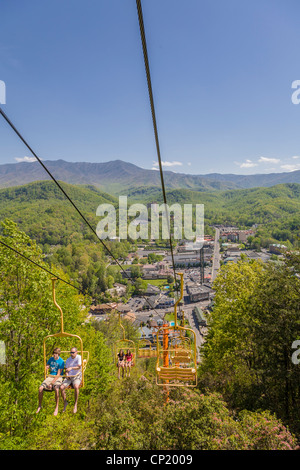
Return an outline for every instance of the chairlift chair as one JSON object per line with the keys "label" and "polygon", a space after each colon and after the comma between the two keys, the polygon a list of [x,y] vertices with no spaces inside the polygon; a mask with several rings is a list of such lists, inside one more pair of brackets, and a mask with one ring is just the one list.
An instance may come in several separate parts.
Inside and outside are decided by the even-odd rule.
{"label": "chairlift chair", "polygon": [[134,341],[126,339],[125,336],[125,331],[124,327],[121,322],[121,314],[122,313],[118,312],[119,316],[119,324],[122,329],[123,334],[123,338],[119,340],[117,340],[114,344],[114,355],[117,361],[118,354],[121,349],[125,352],[125,355],[128,348],[131,352],[133,357],[132,360],[132,366],[136,365],[135,364],[136,358],[136,346],[134,342]]}
{"label": "chairlift chair", "polygon": [[[174,305],[174,313],[175,321],[173,326],[165,325],[161,327],[157,330],[157,347],[156,376],[156,381],[157,385],[171,387],[197,387],[196,337],[195,332],[190,328],[177,325],[177,307],[183,296],[183,274],[179,273],[181,280],[181,292],[180,297]],[[159,335],[163,335],[164,340],[162,346],[158,339]],[[170,332],[174,334],[172,340],[169,339]],[[190,338],[185,336],[189,331]]]}
{"label": "chairlift chair", "polygon": [[[76,349],[81,353],[82,363],[81,368],[77,375],[82,374],[82,378],[80,388],[84,388],[84,375],[89,359],[89,352],[84,350],[83,346],[83,342],[80,336],[75,334],[68,333],[64,331],[63,314],[61,307],[57,304],[55,296],[55,282],[58,278],[52,278],[52,287],[53,299],[55,306],[59,309],[60,313],[61,328],[60,332],[46,336],[43,341],[44,370],[44,376],[45,380],[48,375],[46,367],[47,363],[47,359],[46,344],[52,338],[73,338],[78,345],[79,342],[79,347]],[[61,357],[64,356],[69,355],[69,351],[65,351],[61,350]],[[66,378],[65,374],[61,377]],[[71,386],[66,388],[72,388]]]}
{"label": "chairlift chair", "polygon": [[[137,355],[138,358],[147,358],[156,357],[156,344],[155,344],[148,339],[142,337],[138,342],[138,346]],[[143,332],[142,326],[141,328],[142,332]],[[144,332],[143,335],[144,337]]]}

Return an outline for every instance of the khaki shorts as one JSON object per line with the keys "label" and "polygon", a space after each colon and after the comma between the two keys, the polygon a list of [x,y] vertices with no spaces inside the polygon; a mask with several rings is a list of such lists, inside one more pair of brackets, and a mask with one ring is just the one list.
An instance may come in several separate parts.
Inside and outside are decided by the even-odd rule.
{"label": "khaki shorts", "polygon": [[[42,384],[41,384],[44,389],[46,389],[50,390],[49,386],[52,382],[54,380],[55,376],[48,376],[43,382]],[[57,379],[53,385],[53,388],[58,387],[63,383],[63,378],[61,377],[57,378]]]}
{"label": "khaki shorts", "polygon": [[82,380],[82,375],[81,373],[75,376],[68,376],[67,379],[66,377],[62,383],[63,386],[68,387],[69,385],[73,386],[74,384],[76,385],[80,385]]}

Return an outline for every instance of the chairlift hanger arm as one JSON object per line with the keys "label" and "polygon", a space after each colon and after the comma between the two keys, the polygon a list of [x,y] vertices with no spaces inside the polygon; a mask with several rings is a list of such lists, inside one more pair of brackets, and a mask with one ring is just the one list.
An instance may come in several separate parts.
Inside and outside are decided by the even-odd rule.
{"label": "chairlift hanger arm", "polygon": [[175,302],[174,307],[174,314],[175,324],[175,328],[177,328],[177,307],[181,300],[182,300],[183,296],[183,273],[177,273],[180,277],[180,295],[177,301]]}
{"label": "chairlift hanger arm", "polygon": [[61,333],[64,333],[63,317],[63,313],[61,308],[56,301],[55,290],[55,281],[58,279],[56,278],[52,278],[52,289],[53,299],[55,306],[59,309],[60,313],[61,327]]}

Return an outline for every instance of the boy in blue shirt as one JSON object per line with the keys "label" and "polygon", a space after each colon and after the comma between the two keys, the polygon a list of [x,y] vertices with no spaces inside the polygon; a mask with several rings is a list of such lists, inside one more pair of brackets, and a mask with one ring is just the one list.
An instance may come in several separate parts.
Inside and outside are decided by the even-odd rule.
{"label": "boy in blue shirt", "polygon": [[42,406],[43,394],[44,389],[50,390],[54,390],[55,392],[56,407],[55,408],[54,415],[57,415],[58,411],[59,397],[59,388],[62,383],[62,376],[64,369],[64,360],[60,356],[60,352],[61,352],[60,348],[55,348],[53,351],[53,356],[47,361],[46,370],[50,372],[39,388],[39,404],[36,414],[40,411]]}

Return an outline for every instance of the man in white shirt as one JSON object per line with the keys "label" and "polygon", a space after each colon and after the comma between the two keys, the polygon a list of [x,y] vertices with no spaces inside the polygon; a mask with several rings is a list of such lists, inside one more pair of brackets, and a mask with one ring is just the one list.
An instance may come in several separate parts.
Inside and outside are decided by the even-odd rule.
{"label": "man in white shirt", "polygon": [[70,384],[74,388],[74,392],[75,400],[74,406],[73,413],[77,413],[77,405],[79,393],[79,389],[82,379],[82,358],[78,353],[77,348],[73,347],[70,351],[70,357],[66,360],[65,365],[66,378],[65,379],[60,387],[61,392],[64,402],[64,407],[63,411],[65,411],[68,404],[66,398],[66,394],[65,390]]}

